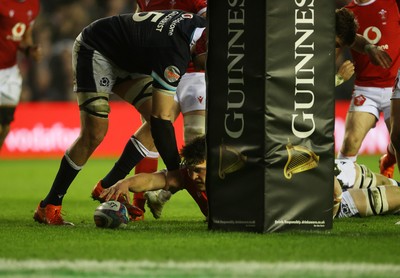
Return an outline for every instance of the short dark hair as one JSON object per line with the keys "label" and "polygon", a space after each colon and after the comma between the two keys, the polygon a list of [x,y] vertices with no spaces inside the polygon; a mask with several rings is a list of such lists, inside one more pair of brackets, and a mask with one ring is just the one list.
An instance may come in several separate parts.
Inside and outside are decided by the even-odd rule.
{"label": "short dark hair", "polygon": [[350,46],[354,43],[357,31],[359,26],[353,12],[348,9],[344,8],[340,8],[342,9],[336,9],[335,13],[336,21],[336,36],[342,41],[345,46]]}
{"label": "short dark hair", "polygon": [[183,164],[191,166],[194,166],[203,163],[206,159],[206,144],[205,135],[197,137],[196,137],[189,142],[184,146],[182,148],[180,152],[181,156],[183,160]]}

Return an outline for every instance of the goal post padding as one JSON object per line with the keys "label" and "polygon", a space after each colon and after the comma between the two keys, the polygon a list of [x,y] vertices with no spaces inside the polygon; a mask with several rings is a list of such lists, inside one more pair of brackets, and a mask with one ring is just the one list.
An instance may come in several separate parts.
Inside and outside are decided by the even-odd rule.
{"label": "goal post padding", "polygon": [[279,1],[209,0],[208,5],[209,26],[208,31],[209,46],[207,64],[207,192],[209,200],[209,210],[208,227],[213,230],[267,232],[294,229],[324,230],[332,228],[334,137],[334,107],[335,39],[334,2],[306,0]]}

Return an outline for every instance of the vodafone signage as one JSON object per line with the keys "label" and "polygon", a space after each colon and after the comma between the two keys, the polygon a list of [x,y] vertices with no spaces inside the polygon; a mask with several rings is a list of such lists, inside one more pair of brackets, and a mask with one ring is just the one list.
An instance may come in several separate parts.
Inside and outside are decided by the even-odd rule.
{"label": "vodafone signage", "polygon": [[[10,132],[6,139],[0,154],[0,158],[25,158],[48,157],[61,157],[65,151],[73,142],[79,134],[80,128],[79,109],[77,104],[73,102],[37,102],[33,103],[21,103],[17,108],[15,116],[15,120],[12,124]],[[116,157],[120,155],[128,139],[141,125],[140,115],[134,108],[123,102],[111,102],[111,112],[109,116],[109,127],[108,132],[104,140],[96,150],[93,157]],[[183,145],[182,117],[180,116],[175,123],[175,130],[179,149]]]}

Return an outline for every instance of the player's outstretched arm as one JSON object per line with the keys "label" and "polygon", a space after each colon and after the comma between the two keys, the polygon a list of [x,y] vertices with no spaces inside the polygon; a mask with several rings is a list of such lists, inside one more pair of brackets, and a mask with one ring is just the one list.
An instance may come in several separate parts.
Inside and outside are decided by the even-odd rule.
{"label": "player's outstretched arm", "polygon": [[130,192],[141,192],[162,189],[166,188],[166,176],[165,172],[159,171],[161,172],[149,173],[141,173],[125,179],[119,181],[115,184],[109,188],[103,190],[99,198],[105,198],[106,201],[113,200],[117,200],[119,196],[123,196],[130,203]]}

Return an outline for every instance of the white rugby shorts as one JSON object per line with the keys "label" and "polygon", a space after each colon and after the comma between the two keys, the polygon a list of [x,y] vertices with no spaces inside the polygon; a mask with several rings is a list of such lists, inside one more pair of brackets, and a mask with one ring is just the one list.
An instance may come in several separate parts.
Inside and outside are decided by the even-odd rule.
{"label": "white rugby shorts", "polygon": [[0,106],[16,106],[19,102],[21,94],[22,82],[22,78],[18,67],[19,66],[15,65],[11,67],[4,69],[0,69]]}
{"label": "white rugby shorts", "polygon": [[179,103],[182,114],[189,112],[199,110],[206,110],[206,93],[205,72],[190,72],[184,74],[181,79],[178,85],[175,97],[174,96],[175,101]]}
{"label": "white rugby shorts", "polygon": [[367,112],[372,114],[379,120],[380,111],[382,112],[385,120],[390,119],[390,101],[392,94],[392,88],[384,88],[368,87],[354,86],[354,89],[350,106],[349,111],[363,112]]}

